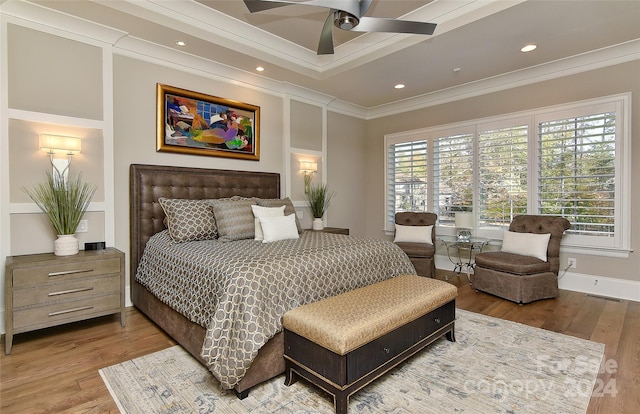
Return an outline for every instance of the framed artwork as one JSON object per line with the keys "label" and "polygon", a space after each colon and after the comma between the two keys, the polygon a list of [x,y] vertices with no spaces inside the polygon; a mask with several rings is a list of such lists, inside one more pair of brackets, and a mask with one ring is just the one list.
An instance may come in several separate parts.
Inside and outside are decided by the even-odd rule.
{"label": "framed artwork", "polygon": [[260,110],[259,106],[239,102],[161,84],[157,84],[157,151],[255,160],[259,160],[259,132]]}

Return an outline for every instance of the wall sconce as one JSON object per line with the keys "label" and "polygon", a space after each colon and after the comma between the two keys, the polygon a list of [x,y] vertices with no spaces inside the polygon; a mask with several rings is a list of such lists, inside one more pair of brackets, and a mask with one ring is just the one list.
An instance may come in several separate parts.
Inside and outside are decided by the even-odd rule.
{"label": "wall sconce", "polygon": [[473,213],[469,212],[455,212],[455,226],[458,230],[457,237],[459,242],[469,242],[471,237],[471,230],[473,227]]}
{"label": "wall sconce", "polygon": [[308,193],[313,173],[317,172],[317,162],[301,161],[300,164],[300,171],[304,172],[304,189],[305,193]]}
{"label": "wall sconce", "polygon": [[[73,155],[81,151],[81,138],[46,134],[41,134],[40,137],[39,148],[49,154],[51,164],[60,179],[63,179],[69,168],[72,160]],[[64,168],[61,172],[54,159],[54,154],[65,154],[67,158],[66,162],[63,164]]]}

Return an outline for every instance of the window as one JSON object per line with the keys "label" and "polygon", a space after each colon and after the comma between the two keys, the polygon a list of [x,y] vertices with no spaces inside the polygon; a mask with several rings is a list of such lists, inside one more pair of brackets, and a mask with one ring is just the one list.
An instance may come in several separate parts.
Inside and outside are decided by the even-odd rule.
{"label": "window", "polygon": [[539,171],[538,176],[538,209],[541,214],[560,215],[570,220],[572,224],[571,234],[611,237],[615,234],[615,154],[616,118],[615,113],[606,112],[539,123],[538,154]]}
{"label": "window", "polygon": [[493,227],[507,227],[515,215],[528,213],[528,125],[517,125],[503,128],[481,130],[478,134],[478,157],[479,225]]}
{"label": "window", "polygon": [[387,210],[391,215],[388,219],[393,223],[395,212],[406,211],[428,211],[427,186],[427,140],[418,140],[398,143],[390,145],[387,158],[388,162],[388,195]]}
{"label": "window", "polygon": [[436,202],[435,211],[438,215],[440,223],[454,223],[455,211],[472,211],[473,205],[473,134],[459,134],[451,136],[439,137],[434,140],[434,195]]}
{"label": "window", "polygon": [[630,94],[625,94],[582,102],[433,128],[385,137],[388,181],[386,187],[387,230],[392,231],[395,211],[432,211],[438,214],[438,234],[454,234],[454,216],[456,211],[474,211],[474,235],[499,238],[516,214],[560,215],[573,223],[563,239],[563,245],[605,251],[628,251],[630,246],[629,222],[630,196],[629,111]]}

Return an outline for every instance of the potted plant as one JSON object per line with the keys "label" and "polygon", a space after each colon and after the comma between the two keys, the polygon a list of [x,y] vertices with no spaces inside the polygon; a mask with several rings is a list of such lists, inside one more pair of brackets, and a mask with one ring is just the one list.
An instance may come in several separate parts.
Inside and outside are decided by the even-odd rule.
{"label": "potted plant", "polygon": [[328,190],[327,184],[320,184],[318,185],[309,187],[309,191],[305,194],[308,203],[314,217],[312,226],[313,230],[323,230],[323,217],[329,206],[334,195],[334,192]]}
{"label": "potted plant", "polygon": [[76,230],[94,195],[97,187],[83,181],[80,173],[66,179],[60,174],[53,174],[47,171],[47,178],[45,182],[38,183],[31,187],[22,189],[38,206],[47,216],[59,238],[54,243],[54,254],[60,256],[78,254],[78,241],[75,235]]}

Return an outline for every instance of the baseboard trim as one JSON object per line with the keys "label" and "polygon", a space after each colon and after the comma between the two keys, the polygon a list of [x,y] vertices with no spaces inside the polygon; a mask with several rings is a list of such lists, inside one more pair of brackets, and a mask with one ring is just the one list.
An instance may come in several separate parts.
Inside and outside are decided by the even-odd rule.
{"label": "baseboard trim", "polygon": [[640,302],[640,282],[629,280],[567,272],[565,275],[559,278],[559,289],[581,292],[593,295]]}
{"label": "baseboard trim", "polygon": [[[579,292],[604,297],[640,302],[640,281],[629,280],[568,272],[558,279],[558,285],[560,289]],[[436,255],[435,258],[436,268],[444,270],[453,271],[454,266],[447,258]]]}

